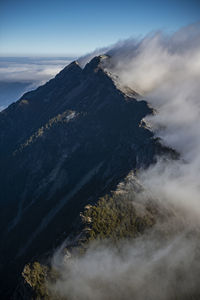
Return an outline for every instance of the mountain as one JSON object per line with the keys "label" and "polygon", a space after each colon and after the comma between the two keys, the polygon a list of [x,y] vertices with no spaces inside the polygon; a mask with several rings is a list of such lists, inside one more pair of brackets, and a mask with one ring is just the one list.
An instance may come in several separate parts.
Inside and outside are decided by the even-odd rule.
{"label": "mountain", "polygon": [[136,93],[125,87],[120,88],[108,73],[103,69],[101,61],[110,57],[99,56],[94,58],[82,69],[76,61],[68,65],[53,79],[36,89],[25,94],[16,102],[0,113],[0,180],[1,184],[0,195],[0,228],[1,232],[0,259],[0,267],[2,288],[1,292],[4,298],[8,297],[9,293],[15,286],[18,277],[26,263],[54,248],[74,230],[80,213],[87,203],[93,204],[102,196],[116,188],[120,181],[128,175],[131,170],[148,167],[154,161],[157,154],[169,152],[145,125],[143,119],[146,115],[154,113],[145,100],[138,101]]}

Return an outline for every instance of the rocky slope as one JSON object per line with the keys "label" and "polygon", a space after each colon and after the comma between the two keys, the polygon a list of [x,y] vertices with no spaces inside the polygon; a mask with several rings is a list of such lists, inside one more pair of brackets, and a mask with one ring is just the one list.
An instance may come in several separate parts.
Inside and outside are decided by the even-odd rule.
{"label": "rocky slope", "polygon": [[145,126],[142,120],[147,114],[151,114],[152,110],[145,101],[138,101],[134,98],[135,92],[125,89],[120,89],[112,79],[101,67],[101,56],[94,58],[82,69],[77,62],[73,62],[61,71],[56,77],[34,91],[26,93],[19,100],[0,113],[0,180],[1,184],[0,195],[0,228],[1,232],[0,259],[0,267],[2,287],[1,292],[4,298],[9,297],[9,292],[15,285],[18,276],[21,272],[25,263],[57,246],[72,230],[80,212],[86,204],[96,202],[98,198],[114,189],[117,185],[130,171],[142,167],[146,167],[154,161],[156,155],[168,152]]}

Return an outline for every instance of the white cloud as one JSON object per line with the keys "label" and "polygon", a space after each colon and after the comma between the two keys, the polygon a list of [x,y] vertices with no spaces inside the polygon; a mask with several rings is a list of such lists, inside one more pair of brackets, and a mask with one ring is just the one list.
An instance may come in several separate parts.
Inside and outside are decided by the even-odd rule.
{"label": "white cloud", "polygon": [[86,253],[79,257],[73,257],[59,269],[61,273],[61,279],[52,287],[71,299],[134,299],[138,300],[149,299],[171,299],[176,296],[183,300],[185,296],[195,295],[199,290],[198,278],[200,270],[199,256],[200,202],[200,88],[200,24],[195,24],[182,29],[170,36],[160,32],[148,35],[142,41],[128,40],[117,44],[107,53],[111,55],[110,63],[103,67],[118,75],[122,84],[127,85],[143,95],[146,100],[157,110],[157,115],[146,118],[151,122],[157,136],[162,138],[163,142],[180,153],[180,159],[176,161],[161,159],[147,170],[141,170],[139,177],[149,194],[156,200],[159,205],[164,206],[175,216],[166,220],[164,224],[158,223],[147,235],[129,242],[122,244],[119,254],[115,247],[99,246],[95,247],[91,245]]}

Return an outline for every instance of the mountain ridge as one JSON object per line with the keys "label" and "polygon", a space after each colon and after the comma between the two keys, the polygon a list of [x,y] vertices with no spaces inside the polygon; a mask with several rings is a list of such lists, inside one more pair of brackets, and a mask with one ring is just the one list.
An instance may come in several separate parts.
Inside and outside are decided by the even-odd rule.
{"label": "mountain ridge", "polygon": [[5,242],[0,246],[1,254],[0,261],[1,277],[7,289],[8,279],[7,269],[12,270],[13,276],[11,281],[15,282],[17,274],[23,269],[24,264],[34,256],[38,256],[56,246],[60,236],[66,237],[71,231],[75,221],[80,212],[87,203],[95,203],[99,197],[113,190],[122,179],[132,170],[148,166],[155,161],[157,154],[170,153],[169,149],[161,145],[151,132],[141,122],[146,115],[154,113],[145,101],[139,101],[130,97],[117,88],[113,81],[101,67],[101,57],[95,57],[82,69],[75,61],[62,70],[56,77],[34,91],[26,93],[16,102],[0,113],[0,129],[1,160],[0,178],[2,185],[0,192],[1,204],[0,222],[1,238]]}

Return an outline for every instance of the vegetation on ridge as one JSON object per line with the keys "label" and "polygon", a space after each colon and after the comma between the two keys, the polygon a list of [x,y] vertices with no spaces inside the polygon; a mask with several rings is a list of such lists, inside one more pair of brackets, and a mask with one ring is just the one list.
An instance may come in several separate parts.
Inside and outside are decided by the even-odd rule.
{"label": "vegetation on ridge", "polygon": [[26,147],[35,142],[38,138],[43,136],[46,131],[50,129],[50,128],[59,124],[61,124],[69,122],[76,114],[76,112],[71,110],[67,110],[62,113],[57,115],[49,120],[44,126],[42,126],[33,134],[24,142],[26,143],[21,144],[18,150],[17,150],[13,153],[15,154],[19,151],[21,151]]}
{"label": "vegetation on ridge", "polygon": [[[155,219],[152,212],[149,208],[143,213],[139,213],[134,206],[133,202],[114,192],[111,197],[107,195],[99,199],[95,205],[89,205],[85,206],[84,212],[80,214],[83,226],[82,234],[85,235],[84,239],[80,238],[79,249],[78,253],[81,255],[93,240],[109,240],[113,243],[116,243],[122,239],[127,239],[134,238],[143,233],[147,229],[151,227],[155,224]],[[59,274],[49,266],[41,264],[38,262],[34,262],[34,263],[26,265],[22,274],[26,282],[32,289],[35,295],[35,299],[62,299],[58,296],[51,293],[53,291],[49,291],[47,283],[54,281],[59,277]]]}
{"label": "vegetation on ridge", "polygon": [[96,205],[90,205],[86,206],[82,217],[83,222],[87,225],[87,241],[106,239],[111,239],[114,243],[121,239],[134,238],[143,233],[145,229],[152,227],[155,223],[155,219],[152,214],[146,211],[144,214],[139,214],[134,206],[133,201],[125,199],[118,195],[114,195],[110,196],[106,195],[105,197],[100,198]]}

